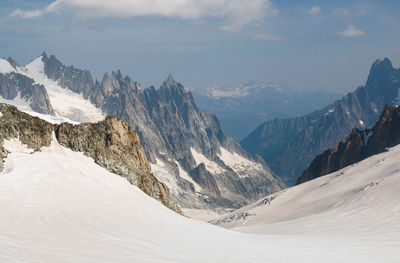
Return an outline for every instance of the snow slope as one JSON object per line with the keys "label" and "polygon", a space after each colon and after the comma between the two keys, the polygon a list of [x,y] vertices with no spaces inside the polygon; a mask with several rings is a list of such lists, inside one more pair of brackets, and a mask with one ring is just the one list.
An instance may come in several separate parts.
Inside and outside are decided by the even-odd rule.
{"label": "snow slope", "polygon": [[222,147],[220,147],[221,154],[217,154],[218,156],[224,163],[226,165],[233,169],[238,175],[242,177],[246,177],[250,169],[251,170],[257,170],[261,172],[263,171],[263,169],[262,164],[251,161],[236,153],[232,153]]}
{"label": "snow slope", "polygon": [[[124,262],[378,262],[398,262],[398,243],[394,240],[369,240],[359,239],[348,236],[338,238],[324,235],[298,235],[284,229],[276,234],[258,235],[235,232],[187,218],[173,212],[145,194],[122,178],[103,169],[81,153],[73,152],[60,146],[54,140],[50,148],[43,148],[41,152],[31,153],[17,141],[11,139],[5,145],[11,153],[7,157],[4,170],[0,175],[0,262],[75,262],[111,262],[115,263]],[[373,191],[378,188],[374,187],[364,192]],[[394,233],[381,233],[386,237]],[[395,212],[392,207],[387,212]],[[384,185],[384,180],[378,183]],[[398,196],[391,196],[394,200]]]}
{"label": "snow slope", "polygon": [[193,157],[197,165],[204,163],[206,168],[209,172],[213,174],[217,174],[225,172],[225,170],[216,163],[210,160],[204,155],[193,148],[190,149]]}
{"label": "snow slope", "polygon": [[387,152],[373,156],[361,162],[343,169],[339,171],[282,191],[269,196],[252,205],[243,208],[213,222],[219,225],[242,232],[266,235],[292,235],[296,237],[330,238],[337,238],[344,241],[352,239],[355,245],[365,241],[375,243],[373,250],[387,250],[388,255],[400,262],[400,145],[392,148]]}

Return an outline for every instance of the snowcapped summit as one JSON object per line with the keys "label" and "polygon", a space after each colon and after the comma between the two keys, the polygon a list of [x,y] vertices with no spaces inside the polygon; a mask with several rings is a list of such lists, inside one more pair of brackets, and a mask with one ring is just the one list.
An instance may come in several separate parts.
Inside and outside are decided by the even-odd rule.
{"label": "snowcapped summit", "polygon": [[[76,122],[98,121],[104,119],[104,114],[89,101],[85,97],[81,88],[86,86],[78,84],[80,72],[76,73],[73,68],[66,68],[53,56],[48,57],[44,51],[41,56],[38,57],[24,67],[19,67],[17,63],[12,59],[6,60],[0,60],[0,73],[12,73],[17,74],[3,81],[9,81],[14,82],[18,81],[19,85],[4,85],[10,89],[16,89],[18,86],[20,95],[2,97],[8,100],[2,102],[19,106],[21,110],[36,111],[43,114],[57,115],[57,117],[69,119]],[[38,93],[33,91],[39,89],[41,96],[38,100]],[[75,78],[72,82],[65,82],[64,79],[70,79]],[[37,101],[37,103],[31,103],[31,101]],[[80,87],[74,90],[75,87]],[[32,90],[28,92],[25,90]]]}
{"label": "snowcapped summit", "polygon": [[17,71],[15,69],[7,59],[0,59],[0,73],[5,74],[13,72]]}

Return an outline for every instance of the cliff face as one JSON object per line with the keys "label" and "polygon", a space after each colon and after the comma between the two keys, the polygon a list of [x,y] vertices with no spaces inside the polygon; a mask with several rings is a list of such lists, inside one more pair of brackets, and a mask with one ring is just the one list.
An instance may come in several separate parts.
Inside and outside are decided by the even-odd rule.
{"label": "cliff face", "polygon": [[[115,117],[108,117],[103,121],[96,123],[86,123],[78,125],[63,123],[59,125],[53,124],[19,111],[15,107],[4,104],[0,104],[1,119],[0,126],[0,143],[2,160],[8,155],[2,144],[4,139],[18,138],[24,144],[35,151],[39,151],[43,147],[50,146],[54,134],[59,144],[72,150],[82,152],[93,159],[99,165],[114,173],[126,178],[131,183],[137,186],[148,195],[158,200],[171,209],[180,213],[180,209],[172,199],[168,189],[164,184],[159,182],[150,171],[150,166],[146,158],[137,133],[128,125]],[[1,171],[3,168],[1,161]]]}
{"label": "cliff face", "polygon": [[388,104],[384,109],[382,114],[378,121],[373,128],[364,132],[366,146],[365,154],[369,156],[382,152],[388,147],[392,147],[400,143],[400,110],[399,106],[391,106]]}
{"label": "cliff face", "polygon": [[400,87],[400,71],[394,68],[388,59],[376,61],[372,66],[366,84],[353,92],[348,94],[341,99],[319,111],[296,118],[269,121],[261,125],[241,142],[243,148],[250,152],[261,155],[275,173],[290,185],[294,184],[298,176],[316,156],[332,146],[336,142],[351,132],[353,128],[365,129],[372,126],[378,118],[386,103],[396,101]]}
{"label": "cliff face", "polygon": [[350,135],[345,138],[341,141],[336,143],[332,149],[327,150],[322,154],[318,156],[312,161],[310,165],[297,180],[296,184],[299,184],[339,170],[347,166],[360,161],[372,155],[383,152],[388,147],[392,147],[400,143],[400,111],[398,107],[387,104],[384,109],[378,121],[372,128],[361,131],[354,128]]}

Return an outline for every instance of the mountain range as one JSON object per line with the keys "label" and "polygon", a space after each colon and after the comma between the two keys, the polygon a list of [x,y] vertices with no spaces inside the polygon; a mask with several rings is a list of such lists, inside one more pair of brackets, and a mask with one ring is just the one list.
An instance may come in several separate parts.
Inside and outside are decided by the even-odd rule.
{"label": "mountain range", "polygon": [[295,117],[312,112],[325,106],[340,98],[340,94],[323,91],[303,90],[300,91],[284,85],[250,82],[235,88],[220,85],[203,89],[192,89],[193,95],[200,108],[216,115],[220,121],[223,129],[235,139],[240,140],[244,138],[260,124],[268,120]]}
{"label": "mountain range", "polygon": [[322,109],[300,117],[267,121],[258,127],[241,142],[242,147],[252,153],[261,155],[275,173],[288,185],[293,185],[315,156],[327,149],[350,133],[353,128],[369,128],[376,122],[386,103],[392,103],[396,104],[399,102],[400,70],[393,68],[391,61],[387,58],[373,62],[366,84],[349,93],[340,99]]}
{"label": "mountain range", "polygon": [[153,87],[142,88],[140,84],[118,71],[104,74],[102,81],[93,80],[89,70],[81,70],[71,66],[65,66],[56,57],[43,54],[24,67],[19,66],[12,58],[0,60],[0,102],[12,104],[31,114],[46,114],[75,124],[83,122],[95,122],[103,120],[107,116],[117,116],[137,131],[152,172],[157,179],[168,187],[174,200],[183,207],[211,208],[220,207],[233,208],[241,206],[285,187],[281,180],[274,175],[261,157],[245,152],[238,142],[224,132],[216,116],[199,110],[191,93],[170,76],[164,82],[158,90]]}

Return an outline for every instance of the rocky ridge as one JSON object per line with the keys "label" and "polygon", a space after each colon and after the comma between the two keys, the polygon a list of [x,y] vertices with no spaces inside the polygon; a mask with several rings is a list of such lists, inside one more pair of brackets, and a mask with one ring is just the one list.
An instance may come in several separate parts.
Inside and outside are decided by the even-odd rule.
{"label": "rocky ridge", "polygon": [[278,175],[289,185],[294,184],[301,173],[313,159],[316,156],[350,133],[353,128],[365,129],[372,126],[377,120],[386,103],[398,101],[400,85],[400,70],[393,67],[389,59],[386,58],[373,63],[366,84],[321,110],[296,118],[269,121],[261,125],[241,142],[243,148],[250,152],[261,155],[271,168]]}
{"label": "rocky ridge", "polygon": [[357,129],[353,129],[350,135],[335,144],[332,149],[327,150],[313,160],[309,166],[296,181],[296,185],[339,170],[347,166],[365,159],[373,155],[383,152],[386,148],[395,146],[400,143],[400,110],[398,106],[392,106],[387,103],[377,123],[370,129],[361,130]]}
{"label": "rocky ridge", "polygon": [[125,123],[115,117],[108,117],[103,121],[95,123],[86,123],[77,125],[73,125],[68,123],[56,124],[52,124],[31,115],[19,111],[16,107],[4,104],[0,104],[0,151],[1,153],[0,170],[3,170],[3,160],[7,155],[7,151],[3,146],[3,140],[15,138],[18,139],[29,148],[39,152],[42,147],[49,147],[54,136],[59,144],[72,150],[82,152],[87,156],[93,158],[96,163],[110,171],[124,177],[132,184],[137,186],[148,195],[160,201],[166,206],[175,211],[180,213],[180,209],[172,199],[167,186],[157,180],[155,176],[151,173],[150,165],[146,158],[138,136],[135,130]]}

